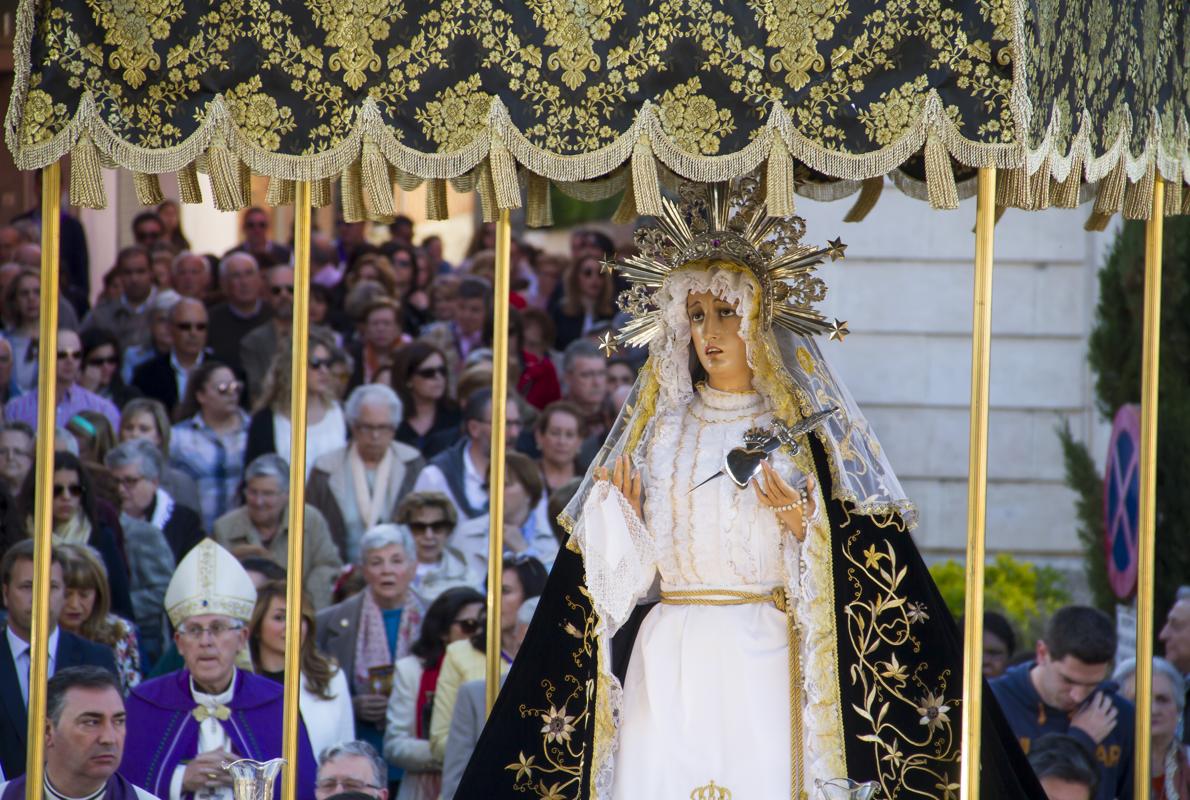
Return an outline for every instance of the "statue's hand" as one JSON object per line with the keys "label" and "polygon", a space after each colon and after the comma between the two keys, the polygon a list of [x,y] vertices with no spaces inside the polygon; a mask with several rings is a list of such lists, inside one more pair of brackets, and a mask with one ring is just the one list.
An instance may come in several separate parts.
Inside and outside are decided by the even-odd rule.
{"label": "statue's hand", "polygon": [[805,520],[815,514],[814,479],[812,475],[807,476],[804,504],[801,491],[789,485],[766,459],[761,462],[762,474],[754,480],[754,488],[761,505],[772,509],[785,528],[789,531],[800,541],[804,541],[807,531]]}
{"label": "statue's hand", "polygon": [[598,468],[596,475],[597,480],[609,480],[625,497],[639,518],[643,519],[641,500],[642,489],[640,472],[632,467],[628,455],[620,455],[616,460],[613,470],[609,472],[607,466]]}

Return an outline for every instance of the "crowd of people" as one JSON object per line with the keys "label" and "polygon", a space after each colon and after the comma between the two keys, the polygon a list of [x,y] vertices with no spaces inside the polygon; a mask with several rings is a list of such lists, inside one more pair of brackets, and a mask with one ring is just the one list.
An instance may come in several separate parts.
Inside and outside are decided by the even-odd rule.
{"label": "crowd of people", "polygon": [[[76,725],[76,713],[101,719],[103,759],[138,791],[162,797],[229,797],[230,776],[220,762],[267,751],[274,734],[258,715],[278,706],[284,675],[294,274],[290,247],[272,239],[270,213],[255,207],[242,214],[242,244],[212,255],[183,232],[175,202],[136,215],[128,245],[93,293],[85,261],[63,272],[57,344],[53,480],[50,727]],[[300,705],[309,755],[322,757],[300,797],[354,791],[401,800],[451,798],[482,726],[492,421],[493,226],[480,226],[462,264],[449,264],[436,236],[414,243],[413,224],[401,216],[385,229],[347,222],[313,238],[308,356]],[[612,255],[613,243],[601,232],[574,233],[570,258],[558,258],[514,241],[503,514],[505,539],[500,655],[508,669],[565,535],[556,521],[630,391],[641,359],[604,357],[595,342],[615,324],[614,277],[600,265]],[[34,508],[34,450],[37,437],[40,287],[36,218],[0,227],[0,537],[7,636],[0,643],[0,775],[19,780],[25,771]],[[57,754],[47,756],[47,786],[74,797],[87,776],[69,774]],[[151,731],[155,740],[183,737],[161,762],[135,742]],[[242,710],[246,739],[228,738],[219,724]],[[167,709],[215,709],[181,728]],[[79,228],[70,247],[86,247]]]}
{"label": "crowd of people", "polygon": [[[56,363],[50,664],[45,782],[53,795],[222,799],[231,797],[226,761],[280,755],[281,687],[285,679],[291,376],[294,276],[289,247],[270,238],[270,214],[256,207],[243,214],[243,243],[218,257],[182,232],[177,204],[167,202],[133,220],[134,245],[123,248],[93,299],[79,229],[65,243]],[[483,727],[492,394],[493,229],[480,226],[462,264],[448,264],[435,236],[414,243],[413,223],[400,217],[383,231],[345,222],[312,240],[300,663],[300,798],[354,794],[389,800],[450,800]],[[596,230],[573,233],[568,259],[514,241],[503,515],[505,538],[500,654],[505,671],[515,658],[565,534],[556,521],[633,387],[641,359],[631,355],[606,358],[595,342],[617,324],[615,277],[601,265],[613,255],[613,242]],[[1155,799],[1190,798],[1185,711],[1190,660],[1190,591],[1186,588],[1160,631],[1165,657],[1153,660],[1152,764],[1134,764],[1135,661],[1116,664],[1116,624],[1096,609],[1074,606],[1057,611],[1032,649],[1019,646],[1009,621],[990,611],[985,618],[984,674],[1051,800],[1131,800],[1135,769],[1149,769]],[[34,446],[37,436],[40,283],[35,218],[0,228],[0,559],[6,632],[0,647],[0,799],[23,796],[33,589]]]}

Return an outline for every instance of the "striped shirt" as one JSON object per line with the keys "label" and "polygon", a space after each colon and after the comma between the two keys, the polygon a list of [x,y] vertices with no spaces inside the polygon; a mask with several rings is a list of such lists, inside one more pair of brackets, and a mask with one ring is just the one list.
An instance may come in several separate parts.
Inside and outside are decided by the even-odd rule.
{"label": "striped shirt", "polygon": [[[120,424],[120,412],[112,402],[78,385],[72,385],[64,394],[56,409],[56,427],[64,427],[73,416],[82,411],[94,411],[102,414],[110,421],[114,431],[118,431]],[[39,392],[35,390],[9,400],[4,409],[5,417],[8,421],[17,421],[26,423],[36,431],[38,426],[38,404]]]}
{"label": "striped shirt", "polygon": [[211,429],[199,414],[173,425],[170,442],[170,457],[172,465],[194,478],[198,489],[204,529],[209,534],[213,528],[214,521],[232,508],[243,471],[249,421],[248,415],[243,410],[236,410],[240,418],[240,426],[230,433],[220,434]]}

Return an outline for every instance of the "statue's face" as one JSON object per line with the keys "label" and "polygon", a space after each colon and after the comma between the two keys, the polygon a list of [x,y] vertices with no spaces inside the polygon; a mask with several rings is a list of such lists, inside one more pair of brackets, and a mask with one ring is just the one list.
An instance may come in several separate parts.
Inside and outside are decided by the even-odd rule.
{"label": "statue's face", "polygon": [[693,292],[688,295],[686,308],[690,326],[692,343],[700,363],[708,375],[708,381],[713,388],[735,391],[751,389],[751,371],[747,363],[746,345],[740,333],[742,318],[734,305],[709,292]]}

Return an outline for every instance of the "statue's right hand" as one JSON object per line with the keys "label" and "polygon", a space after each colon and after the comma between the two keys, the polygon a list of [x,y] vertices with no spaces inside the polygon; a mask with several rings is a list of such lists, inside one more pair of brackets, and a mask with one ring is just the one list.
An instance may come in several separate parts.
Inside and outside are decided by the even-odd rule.
{"label": "statue's right hand", "polygon": [[182,787],[183,792],[196,793],[206,789],[213,789],[232,785],[232,774],[222,768],[223,763],[230,763],[238,758],[234,755],[221,749],[200,754],[188,763],[183,774]]}
{"label": "statue's right hand", "polygon": [[632,467],[628,455],[620,455],[615,462],[614,468],[610,473],[606,466],[598,468],[596,478],[602,480],[609,480],[625,497],[639,518],[643,519],[641,500],[642,489],[640,472]]}

